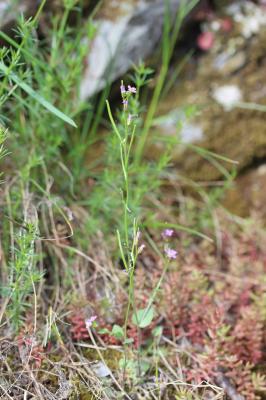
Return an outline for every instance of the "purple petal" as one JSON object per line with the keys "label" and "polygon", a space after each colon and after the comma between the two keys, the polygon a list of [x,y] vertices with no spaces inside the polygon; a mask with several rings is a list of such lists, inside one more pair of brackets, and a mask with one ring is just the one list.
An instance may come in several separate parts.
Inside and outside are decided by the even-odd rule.
{"label": "purple petal", "polygon": [[176,250],[169,248],[165,248],[165,253],[167,258],[170,259],[176,259],[177,257],[178,252]]}

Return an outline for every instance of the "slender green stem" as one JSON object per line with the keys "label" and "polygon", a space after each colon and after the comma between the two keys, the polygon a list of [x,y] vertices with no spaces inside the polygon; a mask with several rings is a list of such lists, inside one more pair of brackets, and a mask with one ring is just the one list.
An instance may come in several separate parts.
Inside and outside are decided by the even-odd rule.
{"label": "slender green stem", "polygon": [[121,144],[122,141],[122,138],[120,134],[116,124],[113,117],[111,110],[110,105],[108,100],[106,100],[107,109],[109,118],[111,122],[112,126],[114,130],[114,131],[118,137],[118,138]]}

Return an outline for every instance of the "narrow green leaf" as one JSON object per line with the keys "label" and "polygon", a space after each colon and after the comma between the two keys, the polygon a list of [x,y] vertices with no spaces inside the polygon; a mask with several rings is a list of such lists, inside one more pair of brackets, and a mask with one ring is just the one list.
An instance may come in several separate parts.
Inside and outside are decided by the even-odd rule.
{"label": "narrow green leaf", "polygon": [[158,228],[174,228],[174,229],[183,231],[202,238],[208,240],[209,242],[213,242],[213,239],[206,235],[193,229],[182,225],[170,223],[161,222],[152,220],[153,219],[148,219],[145,224],[145,226],[149,227]]}
{"label": "narrow green leaf", "polygon": [[38,102],[45,108],[53,114],[65,122],[74,127],[78,127],[77,126],[73,120],[61,111],[54,106],[40,95],[40,94],[35,91],[27,84],[20,79],[17,75],[12,72],[9,71],[8,67],[6,67],[1,61],[0,64],[0,70],[14,82],[23,90],[30,96],[36,100]]}
{"label": "narrow green leaf", "polygon": [[244,109],[253,110],[257,111],[266,112],[266,106],[265,104],[261,104],[246,102],[238,102],[236,105],[236,107]]}

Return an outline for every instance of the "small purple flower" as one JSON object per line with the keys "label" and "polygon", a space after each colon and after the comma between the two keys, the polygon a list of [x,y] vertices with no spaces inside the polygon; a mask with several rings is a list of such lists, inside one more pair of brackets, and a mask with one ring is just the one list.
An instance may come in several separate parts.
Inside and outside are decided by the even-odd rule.
{"label": "small purple flower", "polygon": [[122,80],[121,84],[120,89],[122,97],[123,97],[123,96],[126,92],[125,86],[124,85]]}
{"label": "small purple flower", "polygon": [[97,318],[97,317],[98,316],[94,315],[89,318],[85,320],[85,324],[87,329],[89,330],[91,327],[93,323]]}
{"label": "small purple flower", "polygon": [[176,259],[177,257],[178,252],[176,250],[169,248],[165,248],[165,251],[164,249],[167,258],[170,260],[172,259]]}
{"label": "small purple flower", "polygon": [[128,92],[135,93],[137,92],[137,89],[136,88],[129,85],[128,86]]}
{"label": "small purple flower", "polygon": [[164,230],[162,234],[164,237],[169,238],[167,237],[172,237],[174,233],[174,231],[175,230],[171,229],[168,228]]}

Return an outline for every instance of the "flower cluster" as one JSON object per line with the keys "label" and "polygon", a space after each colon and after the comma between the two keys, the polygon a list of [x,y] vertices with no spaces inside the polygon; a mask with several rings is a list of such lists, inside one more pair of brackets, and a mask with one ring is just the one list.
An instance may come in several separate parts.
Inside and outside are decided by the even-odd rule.
{"label": "flower cluster", "polygon": [[97,318],[97,316],[96,315],[92,315],[91,317],[85,320],[85,324],[88,331],[93,325],[93,323]]}
{"label": "flower cluster", "polygon": [[[178,253],[177,251],[173,249],[168,246],[165,246],[164,251],[164,252],[166,256],[169,260],[172,260],[177,258]],[[167,240],[174,237],[175,233],[175,232],[173,229],[167,228],[162,232],[162,237],[166,240]]]}
{"label": "flower cluster", "polygon": [[[128,85],[127,88],[127,90],[122,80],[120,88],[122,99],[123,107],[124,105],[124,110],[127,110],[128,106],[128,102],[129,98],[132,94],[136,94],[137,93],[137,89],[135,87]],[[131,118],[130,116],[127,123],[130,124]]]}

